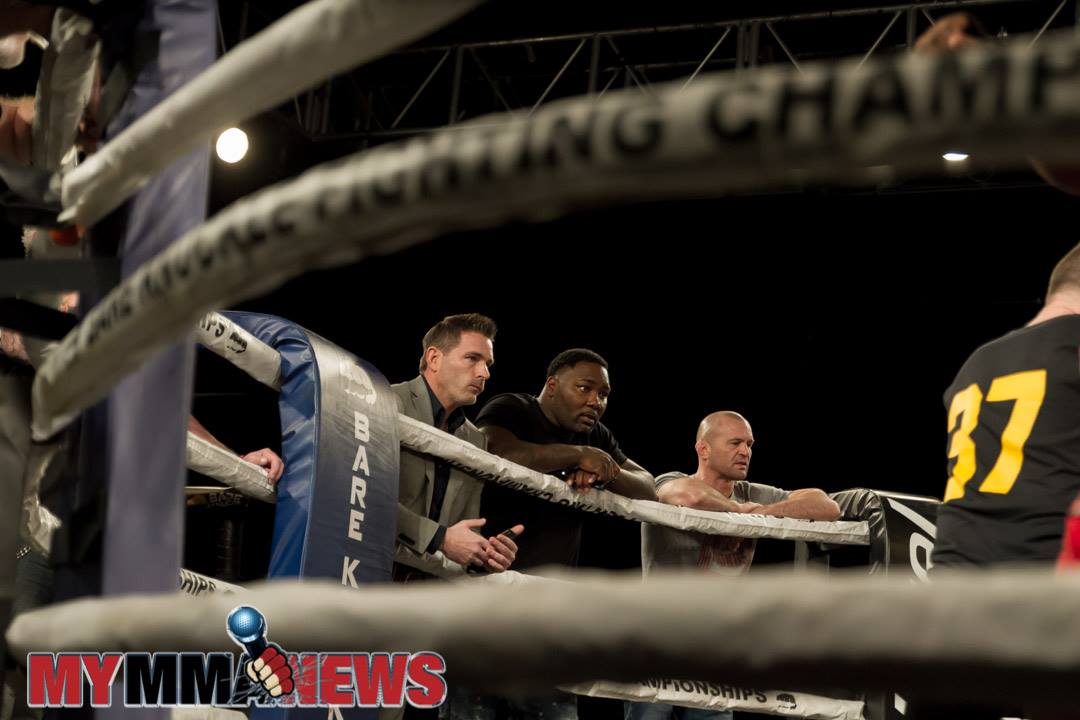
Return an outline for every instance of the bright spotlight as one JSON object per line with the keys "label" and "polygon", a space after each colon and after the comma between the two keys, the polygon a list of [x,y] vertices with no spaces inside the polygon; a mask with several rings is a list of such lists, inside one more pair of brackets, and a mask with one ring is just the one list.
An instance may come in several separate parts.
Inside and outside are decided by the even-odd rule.
{"label": "bright spotlight", "polygon": [[947,152],[942,155],[943,159],[949,162],[961,162],[967,160],[969,156],[967,153],[959,152]]}
{"label": "bright spotlight", "polygon": [[233,164],[244,158],[249,147],[248,137],[245,132],[236,127],[225,130],[218,138],[216,144],[216,151],[219,158],[226,163]]}

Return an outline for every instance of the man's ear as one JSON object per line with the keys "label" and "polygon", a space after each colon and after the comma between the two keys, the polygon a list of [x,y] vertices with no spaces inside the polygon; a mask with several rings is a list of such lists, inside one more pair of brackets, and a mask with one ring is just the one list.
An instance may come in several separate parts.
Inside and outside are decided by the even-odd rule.
{"label": "man's ear", "polygon": [[425,358],[427,362],[427,367],[434,372],[438,372],[444,354],[435,346],[430,346],[425,351]]}

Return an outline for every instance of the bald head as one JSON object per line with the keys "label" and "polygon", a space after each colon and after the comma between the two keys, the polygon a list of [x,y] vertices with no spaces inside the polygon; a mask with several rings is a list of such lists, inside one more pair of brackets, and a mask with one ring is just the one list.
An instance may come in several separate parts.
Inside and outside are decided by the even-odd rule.
{"label": "bald head", "polygon": [[695,442],[705,441],[708,442],[715,434],[717,430],[729,423],[740,423],[749,428],[749,424],[745,417],[738,413],[733,411],[718,411],[706,416],[699,424],[696,436]]}
{"label": "bald head", "polygon": [[695,445],[699,460],[699,472],[706,481],[721,480],[733,481],[746,479],[754,441],[753,433],[749,423],[741,414],[731,411],[719,411],[706,416],[699,425]]}

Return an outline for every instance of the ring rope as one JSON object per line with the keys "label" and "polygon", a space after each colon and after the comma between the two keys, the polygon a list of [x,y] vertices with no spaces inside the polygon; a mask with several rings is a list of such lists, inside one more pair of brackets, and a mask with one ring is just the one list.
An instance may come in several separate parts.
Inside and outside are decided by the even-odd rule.
{"label": "ring rope", "polygon": [[232,49],[229,53],[134,122],[84,163],[62,178],[63,220],[90,227],[138,190],[145,182],[225,128],[268,110],[322,81],[371,60],[438,29],[477,6],[479,0],[315,0],[300,7]]}
{"label": "ring rope", "polygon": [[[749,574],[726,583],[716,578],[659,575],[648,581],[575,573],[576,582],[538,582],[521,585],[476,584],[368,587],[361,594],[332,582],[278,583],[253,588],[244,599],[265,614],[279,645],[299,651],[381,651],[434,649],[443,654],[456,681],[479,690],[526,691],[594,680],[599,675],[613,682],[637,682],[661,668],[671,677],[704,679],[737,685],[762,683],[799,690],[811,684],[979,698],[986,702],[1038,700],[1044,705],[1071,706],[1080,659],[1080,576],[1015,570],[943,576],[928,585],[900,577],[802,574],[795,593],[791,572]],[[20,615],[6,633],[15,655],[36,651],[146,651],[156,649],[210,651],[231,649],[229,638],[206,617],[225,617],[236,601],[213,593],[197,600],[170,594],[86,599],[58,604]]]}
{"label": "ring rope", "polygon": [[255,380],[276,391],[281,390],[281,358],[278,352],[246,330],[219,313],[210,311],[197,323],[195,331],[195,340],[211,351],[245,372]]}
{"label": "ring rope", "polygon": [[400,444],[414,451],[435,456],[487,482],[492,482],[575,509],[708,534],[756,538],[762,537],[853,545],[869,545],[868,524],[864,521],[838,521],[828,522],[726,512],[707,511],[644,500],[635,500],[602,490],[584,494],[572,490],[562,479],[543,474],[487,452],[461,439],[399,413],[397,422]]}
{"label": "ring rope", "polygon": [[[188,330],[206,310],[257,296],[306,271],[354,262],[368,255],[392,253],[446,231],[493,226],[511,218],[550,219],[578,207],[632,200],[695,196],[805,182],[873,180],[887,163],[898,173],[941,170],[940,152],[960,142],[978,160],[1004,168],[1023,166],[1031,153],[1064,161],[1080,158],[1075,139],[1080,122],[1080,37],[1065,30],[1030,47],[1022,40],[952,55],[881,58],[859,65],[852,61],[765,68],[752,75],[723,73],[701,78],[680,92],[678,84],[660,85],[650,98],[630,90],[551,103],[530,116],[499,116],[497,127],[481,122],[369,151],[331,163],[237,202],[167,248],[121,283],[61,342],[36,375],[33,393],[33,436],[40,441],[51,436],[170,340]],[[118,177],[94,188],[133,184]],[[101,152],[76,171],[104,162]],[[154,111],[176,109],[168,100]],[[146,141],[169,146],[156,134]],[[188,96],[181,89],[170,100]]]}
{"label": "ring rope", "polygon": [[[863,720],[865,705],[863,701],[836,699],[823,696],[785,691],[757,691],[753,694],[732,692],[732,688],[709,683],[660,679],[639,683],[619,683],[601,680],[559,686],[558,689],[571,694],[638,702],[659,703],[718,710],[729,709],[749,710],[767,714],[793,714],[781,710],[788,709],[782,696],[791,696],[790,704],[798,708],[798,716],[820,720]],[[463,566],[447,558],[440,552],[432,554],[419,554],[399,544],[395,550],[395,561],[449,581],[505,586],[531,585],[535,583],[565,581],[567,571],[562,568],[553,578],[514,571],[482,575],[467,575]]]}
{"label": "ring rope", "polygon": [[274,486],[268,482],[266,471],[255,464],[244,461],[233,452],[213,444],[202,438],[188,431],[186,442],[186,463],[188,468],[228,485],[244,495],[265,502],[276,503],[276,492]]}

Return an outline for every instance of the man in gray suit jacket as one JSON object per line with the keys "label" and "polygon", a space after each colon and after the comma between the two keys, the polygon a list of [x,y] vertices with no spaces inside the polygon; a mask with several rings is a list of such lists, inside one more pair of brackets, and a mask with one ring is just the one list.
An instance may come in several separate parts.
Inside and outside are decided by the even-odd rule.
{"label": "man in gray suit jacket", "polygon": [[[497,572],[507,570],[516,557],[517,547],[512,538],[502,534],[486,538],[479,531],[486,521],[479,517],[482,482],[444,462],[401,449],[400,468],[397,542],[419,553],[440,551],[455,562]],[[431,425],[486,450],[486,437],[464,416],[463,407],[475,403],[490,375],[496,326],[491,319],[478,313],[447,316],[424,335],[419,377],[391,386],[397,398],[399,411],[412,418]],[[523,531],[522,525],[512,528],[515,537]]]}

